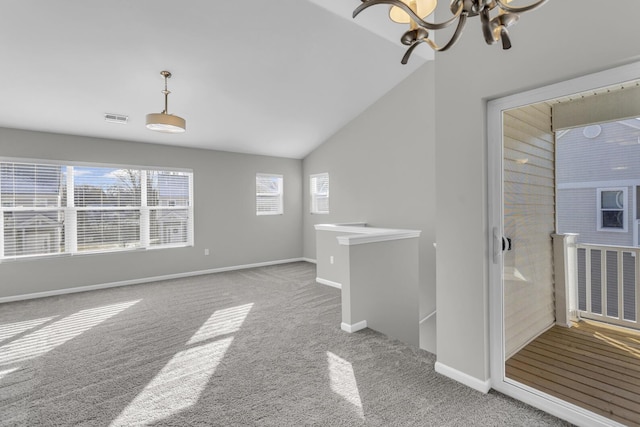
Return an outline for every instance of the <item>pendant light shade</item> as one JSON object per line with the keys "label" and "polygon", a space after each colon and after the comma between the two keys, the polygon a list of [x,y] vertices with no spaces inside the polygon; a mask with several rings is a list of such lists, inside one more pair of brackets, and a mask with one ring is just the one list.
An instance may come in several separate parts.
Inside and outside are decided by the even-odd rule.
{"label": "pendant light shade", "polygon": [[146,127],[151,130],[168,133],[181,133],[186,131],[186,121],[181,117],[165,113],[151,113],[146,115]]}
{"label": "pendant light shade", "polygon": [[[412,9],[419,17],[423,19],[430,15],[435,9],[437,5],[437,0],[399,0],[401,1]],[[402,9],[396,6],[391,6],[390,8],[389,15],[390,19],[394,22],[402,24],[407,24],[411,22],[410,16]]]}
{"label": "pendant light shade", "polygon": [[165,99],[165,109],[160,113],[151,113],[146,115],[146,127],[151,130],[166,133],[181,133],[186,131],[186,122],[183,118],[168,113],[168,96],[170,92],[167,88],[167,79],[173,75],[168,71],[162,71],[160,74],[164,77],[165,85],[163,92]]}

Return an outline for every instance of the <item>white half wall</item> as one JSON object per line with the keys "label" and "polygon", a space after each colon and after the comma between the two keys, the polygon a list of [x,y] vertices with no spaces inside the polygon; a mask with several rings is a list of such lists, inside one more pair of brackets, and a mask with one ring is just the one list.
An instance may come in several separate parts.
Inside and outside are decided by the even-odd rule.
{"label": "white half wall", "polygon": [[[419,240],[419,274],[420,320],[435,311],[435,208],[434,71],[433,63],[429,61],[333,136],[303,160],[303,221],[304,257],[315,259],[315,224],[363,221],[372,227],[422,230]],[[310,215],[309,174],[328,172],[330,180],[330,214]],[[436,352],[435,339],[436,315],[421,325],[423,341],[419,346],[431,352]]]}

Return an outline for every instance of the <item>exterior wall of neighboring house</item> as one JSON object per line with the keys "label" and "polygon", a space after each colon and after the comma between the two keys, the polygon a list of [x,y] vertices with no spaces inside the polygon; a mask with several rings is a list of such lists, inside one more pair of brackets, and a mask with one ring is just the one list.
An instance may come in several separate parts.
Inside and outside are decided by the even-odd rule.
{"label": "exterior wall of neighboring house", "polygon": [[[597,201],[598,187],[590,187],[588,188],[557,189],[558,230],[559,234],[574,233],[578,234],[577,241],[581,243],[622,246],[633,246],[633,217],[630,213],[624,220],[627,232],[597,230],[598,218]],[[627,188],[627,196],[625,202],[629,208],[629,213],[633,212],[632,206],[633,200],[633,186],[615,188]]]}
{"label": "exterior wall of neighboring house", "polygon": [[[637,232],[635,224],[638,213],[636,207],[636,187],[640,185],[640,137],[640,121],[633,119],[616,122],[606,123],[568,130],[558,138],[557,155],[557,217],[559,233],[578,233],[578,242],[607,245],[632,246],[638,243],[634,236]],[[599,203],[602,199],[601,191],[620,192],[621,196],[616,208],[621,207],[621,220],[619,227],[603,227],[602,210]]]}

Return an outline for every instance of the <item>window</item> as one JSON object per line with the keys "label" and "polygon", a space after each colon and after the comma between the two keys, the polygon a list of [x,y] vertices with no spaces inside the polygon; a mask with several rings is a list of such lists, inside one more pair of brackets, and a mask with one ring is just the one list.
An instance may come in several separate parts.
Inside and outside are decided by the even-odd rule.
{"label": "window", "polygon": [[310,175],[310,184],[311,206],[310,210],[312,214],[329,214],[329,177],[328,173]]}
{"label": "window", "polygon": [[627,226],[626,222],[627,214],[627,188],[623,187],[621,188],[613,188],[597,189],[597,202],[598,222],[597,227],[598,231],[614,231],[627,232]]}
{"label": "window", "polygon": [[283,214],[283,175],[266,174],[258,173],[256,176],[256,215],[278,215]]}
{"label": "window", "polygon": [[129,249],[193,245],[192,202],[192,172],[146,170],[137,168],[0,162],[0,229],[0,260],[32,256],[120,251]]}

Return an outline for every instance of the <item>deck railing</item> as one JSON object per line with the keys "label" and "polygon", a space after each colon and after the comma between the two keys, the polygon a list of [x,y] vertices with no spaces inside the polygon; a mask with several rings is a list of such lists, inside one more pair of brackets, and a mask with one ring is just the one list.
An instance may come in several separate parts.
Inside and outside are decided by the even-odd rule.
{"label": "deck railing", "polygon": [[575,263],[575,286],[577,309],[580,317],[603,321],[627,327],[638,328],[640,315],[640,292],[639,288],[640,276],[640,248],[585,244],[576,244]]}

